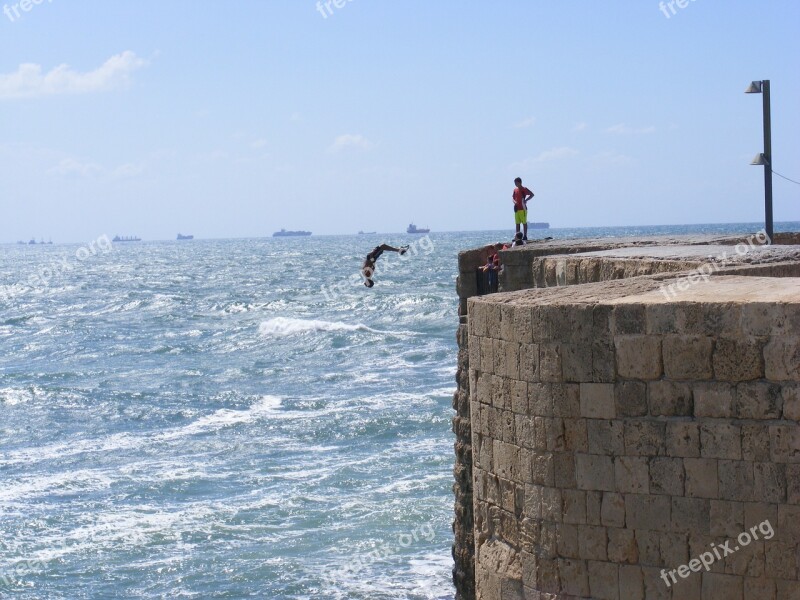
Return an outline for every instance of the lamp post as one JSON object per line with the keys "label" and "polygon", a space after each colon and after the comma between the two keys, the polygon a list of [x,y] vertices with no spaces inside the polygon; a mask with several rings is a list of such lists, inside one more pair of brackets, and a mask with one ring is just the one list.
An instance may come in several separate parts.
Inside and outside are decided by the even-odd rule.
{"label": "lamp post", "polygon": [[761,81],[753,81],[744,93],[761,93],[763,97],[763,117],[764,139],[764,148],[763,153],[759,154],[751,164],[764,166],[765,190],[765,229],[771,245],[773,237],[773,209],[772,176],[771,131],[770,96],[770,80],[763,80]]}

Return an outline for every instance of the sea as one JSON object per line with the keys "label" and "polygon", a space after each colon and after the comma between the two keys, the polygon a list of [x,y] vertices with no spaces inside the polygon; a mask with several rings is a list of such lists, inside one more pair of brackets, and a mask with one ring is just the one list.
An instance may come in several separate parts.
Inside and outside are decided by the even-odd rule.
{"label": "sea", "polygon": [[[80,244],[0,245],[0,598],[38,599],[213,598],[399,600],[451,600],[453,481],[452,397],[455,390],[457,303],[455,287],[458,251],[510,239],[512,231],[477,232],[113,243],[104,234]],[[660,234],[757,232],[759,224],[536,230],[531,237],[638,237]],[[358,272],[367,252],[383,243],[411,246],[406,256],[384,253],[372,289],[364,288]],[[800,223],[780,223],[775,230],[800,230]]]}

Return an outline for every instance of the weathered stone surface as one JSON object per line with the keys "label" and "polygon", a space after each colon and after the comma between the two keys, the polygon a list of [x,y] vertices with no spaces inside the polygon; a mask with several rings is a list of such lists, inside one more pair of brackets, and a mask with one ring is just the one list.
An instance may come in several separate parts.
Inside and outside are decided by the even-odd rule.
{"label": "weathered stone surface", "polygon": [[[800,248],[797,266],[748,264],[736,268],[747,276],[717,276],[672,288],[665,297],[659,287],[686,279],[685,274],[667,275],[689,265],[677,258],[638,257],[647,249],[634,249],[638,256],[542,259],[538,268],[520,252],[507,267],[529,273],[504,279],[518,286],[559,283],[563,286],[469,299],[459,330],[458,390],[453,398],[456,441],[454,578],[457,600],[497,600],[573,600],[590,598],[751,599],[792,597],[798,587],[800,552],[800,389],[796,351],[800,321],[800,279],[790,283],[785,276],[800,276]],[[709,573],[691,573],[668,588],[660,570],[675,568],[727,540],[755,531],[761,537],[724,559],[715,561]],[[469,269],[460,265],[459,293],[468,294]],[[766,540],[766,523],[775,535]]]}

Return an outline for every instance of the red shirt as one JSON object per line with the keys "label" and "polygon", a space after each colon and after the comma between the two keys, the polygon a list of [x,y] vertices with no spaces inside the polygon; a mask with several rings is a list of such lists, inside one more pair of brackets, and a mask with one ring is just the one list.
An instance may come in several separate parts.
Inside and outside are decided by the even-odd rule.
{"label": "red shirt", "polygon": [[533,194],[528,188],[524,187],[515,187],[512,196],[514,203],[516,211],[526,210],[526,208],[524,200],[526,196],[533,196]]}

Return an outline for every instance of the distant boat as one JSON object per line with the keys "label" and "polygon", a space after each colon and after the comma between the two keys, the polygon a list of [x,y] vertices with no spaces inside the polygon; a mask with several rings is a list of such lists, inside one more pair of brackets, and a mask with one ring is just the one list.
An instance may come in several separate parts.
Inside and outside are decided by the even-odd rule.
{"label": "distant boat", "polygon": [[185,240],[193,240],[195,236],[191,235],[183,235],[179,233],[177,235],[177,239],[178,241]]}
{"label": "distant boat", "polygon": [[359,230],[358,233],[358,235],[373,235],[377,233],[375,232],[366,232]]}
{"label": "distant boat", "polygon": [[430,228],[418,228],[414,223],[408,225],[407,232],[409,234],[426,234],[430,232]]}
{"label": "distant boat", "polygon": [[119,237],[121,236],[117,235],[113,238],[112,242],[138,242],[142,239],[135,236],[125,236]]}
{"label": "distant boat", "polygon": [[289,231],[282,229],[278,232],[273,233],[273,237],[290,237],[309,236],[313,234],[308,231]]}
{"label": "distant boat", "polygon": [[35,239],[31,239],[28,243],[28,245],[36,245],[37,243]]}
{"label": "distant boat", "polygon": [[20,245],[27,245],[26,242],[22,241],[18,241],[17,244]]}
{"label": "distant boat", "polygon": [[529,228],[534,229],[549,229],[551,225],[547,222],[529,222],[528,224]]}

